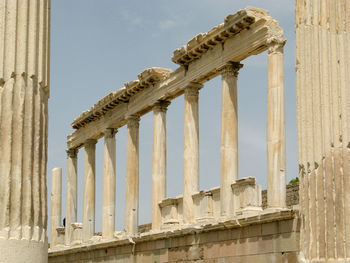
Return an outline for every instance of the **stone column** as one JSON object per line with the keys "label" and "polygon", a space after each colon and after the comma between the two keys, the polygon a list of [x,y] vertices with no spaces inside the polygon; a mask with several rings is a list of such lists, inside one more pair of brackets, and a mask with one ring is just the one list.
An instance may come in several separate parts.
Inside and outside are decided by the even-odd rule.
{"label": "stone column", "polygon": [[152,171],[152,230],[159,230],[161,226],[162,222],[161,214],[161,210],[158,203],[166,197],[166,131],[166,114],[167,108],[170,102],[166,101],[158,101],[153,108],[154,115],[153,138],[153,148]]}
{"label": "stone column", "polygon": [[110,128],[106,130],[104,140],[104,169],[103,192],[103,197],[102,220],[102,237],[108,239],[114,238],[115,224],[115,210],[116,188],[116,141],[115,136],[117,129]]}
{"label": "stone column", "polygon": [[297,111],[298,131],[298,153],[300,188],[300,207],[301,219],[300,242],[301,253],[300,257],[303,262],[350,262],[350,131],[350,0],[315,1],[307,0],[296,0],[295,28],[296,32]]}
{"label": "stone column", "polygon": [[65,219],[66,217],[65,224],[65,244],[70,245],[73,239],[73,228],[71,224],[77,222],[77,179],[78,181],[77,174],[77,155],[78,151],[75,149],[67,150],[67,166],[66,189],[66,214]]}
{"label": "stone column", "polygon": [[138,220],[139,198],[139,126],[140,116],[132,115],[127,118],[128,122],[127,127],[128,127],[127,136],[127,151],[126,156],[127,160],[126,169],[126,200],[125,223],[125,230],[128,235],[133,235],[137,234],[138,228]]}
{"label": "stone column", "polygon": [[92,238],[95,232],[95,152],[97,140],[91,139],[84,143],[85,148],[84,169],[84,181],[83,202],[83,241],[87,241]]}
{"label": "stone column", "polygon": [[233,211],[233,203],[232,196],[233,196],[231,184],[238,179],[238,122],[237,87],[238,70],[244,65],[236,62],[227,64],[221,71],[222,79],[222,98],[221,121],[221,143],[220,152],[221,156],[220,175],[221,178],[220,183],[220,198],[221,216],[226,217],[232,215]]}
{"label": "stone column", "polygon": [[47,198],[46,175],[47,151],[47,104],[49,96],[49,50],[50,0],[35,1],[21,0],[17,1],[3,0],[0,4],[0,132],[0,255],[0,262],[34,262],[38,263],[47,262]]}
{"label": "stone column", "polygon": [[52,179],[51,198],[51,228],[50,235],[51,239],[50,242],[50,246],[53,247],[58,244],[57,243],[57,239],[58,235],[56,231],[57,227],[61,226],[61,218],[62,212],[61,214],[62,208],[61,204],[62,200],[62,168],[54,168],[52,171],[52,176],[51,181]]}
{"label": "stone column", "polygon": [[267,98],[267,174],[268,178],[267,187],[267,204],[269,209],[282,209],[286,207],[286,190],[285,167],[285,110],[284,87],[284,61],[283,48],[286,41],[283,37],[278,38],[272,38],[268,40],[268,75]]}
{"label": "stone column", "polygon": [[194,222],[194,206],[193,202],[192,195],[199,190],[199,124],[198,103],[198,99],[199,89],[202,88],[202,85],[197,83],[192,83],[185,88],[185,94],[184,131],[184,149],[183,192],[183,217],[184,223],[190,223]]}

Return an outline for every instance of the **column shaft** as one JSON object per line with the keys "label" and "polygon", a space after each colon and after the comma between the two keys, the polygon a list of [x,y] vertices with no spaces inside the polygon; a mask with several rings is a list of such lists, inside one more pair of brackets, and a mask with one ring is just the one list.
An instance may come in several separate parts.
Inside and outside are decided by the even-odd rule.
{"label": "column shaft", "polygon": [[350,102],[349,82],[350,84],[350,0],[315,1],[307,0],[296,0],[295,19],[296,38],[297,106],[298,136],[298,155],[300,184],[300,211],[302,220],[301,229],[300,246],[301,250],[300,257],[304,262],[350,262],[350,195],[348,190],[350,186],[350,112],[349,108]]}
{"label": "column shaft", "polygon": [[139,123],[140,119],[139,116],[129,116],[128,120],[127,143],[127,151],[126,156],[127,160],[126,169],[126,200],[125,223],[125,230],[128,235],[132,235],[137,234],[138,228],[138,220],[139,198]]}
{"label": "column shaft", "polygon": [[83,241],[87,241],[92,238],[95,232],[95,172],[95,152],[97,140],[88,140],[85,144],[84,172],[84,176],[83,209]]}
{"label": "column shaft", "polygon": [[103,197],[102,220],[102,238],[113,238],[115,229],[115,210],[116,188],[116,144],[115,133],[118,131],[115,129],[107,129],[104,139],[104,169],[103,192]]}
{"label": "column shaft", "polygon": [[221,159],[220,166],[221,170],[220,175],[221,178],[220,183],[220,199],[221,215],[223,217],[232,215],[233,211],[233,205],[231,184],[238,179],[238,116],[237,93],[237,83],[238,71],[243,65],[239,63],[230,63],[222,69],[222,98],[221,121],[221,145],[220,149]]}
{"label": "column shaft", "polygon": [[285,169],[285,119],[284,86],[284,64],[283,47],[285,43],[285,39],[281,38],[274,38],[269,40],[268,63],[268,76],[267,99],[267,172],[268,176],[267,189],[267,200],[269,208],[276,208],[278,209],[286,207],[286,192]]}
{"label": "column shaft", "polygon": [[152,230],[159,230],[162,224],[161,211],[158,203],[166,197],[166,112],[169,102],[165,101],[159,101],[153,108],[154,115],[153,138],[153,148],[152,171]]}
{"label": "column shaft", "polygon": [[190,223],[194,222],[194,207],[193,202],[192,195],[199,190],[199,123],[198,100],[198,91],[202,86],[201,84],[191,83],[191,85],[185,88],[185,94],[184,131],[184,172],[183,183],[183,217],[184,223]]}
{"label": "column shaft", "polygon": [[46,185],[47,141],[47,104],[49,96],[49,44],[50,0],[34,1],[17,0],[19,1],[3,0],[0,5],[0,155],[0,262],[47,262],[47,190]]}
{"label": "column shaft", "polygon": [[54,168],[52,171],[52,175],[51,202],[51,227],[50,238],[51,236],[50,246],[53,247],[57,245],[57,241],[58,235],[56,229],[61,225],[62,207],[62,203],[61,205],[62,199],[62,168]]}
{"label": "column shaft", "polygon": [[71,224],[77,222],[77,178],[77,155],[78,151],[74,149],[69,149],[71,150],[67,150],[67,166],[66,189],[66,214],[65,219],[66,217],[65,224],[65,245],[70,245],[73,239],[73,229]]}

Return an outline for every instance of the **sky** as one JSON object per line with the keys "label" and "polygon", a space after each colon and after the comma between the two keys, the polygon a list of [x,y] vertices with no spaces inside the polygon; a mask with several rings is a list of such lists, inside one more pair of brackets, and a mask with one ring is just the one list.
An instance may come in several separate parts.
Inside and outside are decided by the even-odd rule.
{"label": "sky", "polygon": [[[287,40],[285,48],[285,87],[286,109],[287,171],[287,183],[298,175],[297,158],[296,97],[295,85],[294,24],[294,0],[180,0],[176,1],[162,0],[135,1],[107,0],[53,0],[51,4],[51,75],[49,109],[48,198],[51,192],[51,170],[55,167],[63,167],[63,218],[65,213],[66,165],[66,136],[74,131],[70,125],[75,118],[109,93],[123,87],[123,83],[137,79],[137,74],[150,67],[162,67],[174,70],[179,66],[170,61],[173,51],[201,32],[207,32],[213,27],[223,22],[226,16],[248,6],[258,7],[268,10],[285,31],[284,35]],[[243,60],[244,67],[240,70],[238,84],[239,178],[254,176],[262,187],[266,189],[266,130],[267,52]],[[199,95],[200,155],[200,190],[209,189],[220,185],[220,121],[221,99],[221,78],[217,77],[205,84]],[[168,109],[167,118],[167,197],[173,197],[182,194],[184,97],[180,96],[172,102]],[[151,112],[141,117],[140,128],[140,183],[139,224],[151,223],[152,187],[151,183],[152,171],[153,117]],[[116,231],[122,231],[124,226],[126,131],[126,127],[121,127],[116,136],[117,143],[116,224]],[[96,150],[96,231],[101,231],[101,214],[103,179],[103,139],[99,139]],[[84,149],[80,149],[78,156],[78,221],[82,222],[82,200]]]}

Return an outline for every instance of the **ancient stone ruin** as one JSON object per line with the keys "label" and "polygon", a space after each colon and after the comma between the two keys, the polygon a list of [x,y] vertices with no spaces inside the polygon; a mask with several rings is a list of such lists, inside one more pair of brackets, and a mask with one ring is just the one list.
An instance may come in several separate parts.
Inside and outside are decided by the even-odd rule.
{"label": "ancient stone ruin", "polygon": [[[73,121],[72,126],[75,130],[68,138],[66,186],[62,186],[62,168],[52,170],[51,216],[51,240],[48,254],[46,233],[47,225],[46,177],[47,147],[47,102],[49,95],[49,17],[50,1],[20,1],[2,0],[0,7],[0,126],[0,262],[151,262],[350,262],[350,196],[347,190],[350,185],[349,112],[350,89],[350,0],[296,0],[296,50],[298,138],[300,191],[299,184],[285,186],[285,153],[284,58],[283,49],[286,42],[281,26],[265,10],[249,7],[227,16],[222,24],[194,37],[184,46],[174,51],[172,61],[180,66],[175,71],[157,67],[146,69],[138,75],[136,80],[125,83],[123,88],[107,95]],[[237,80],[245,58],[266,51],[268,59],[267,76],[267,191],[262,192],[254,177],[239,177],[238,170]],[[199,189],[199,128],[198,95],[207,81],[218,76],[222,78],[220,186],[206,190]],[[166,113],[171,101],[183,96],[185,101],[184,122],[184,141],[183,194],[175,197],[166,196]],[[150,227],[138,225],[139,178],[139,118],[152,111],[154,118],[152,172],[152,222]],[[125,231],[115,233],[116,160],[116,139],[118,128],[127,125]],[[95,234],[95,145],[100,138],[104,138],[104,157],[102,234]],[[78,186],[77,182],[78,152],[84,150],[83,221],[77,222]],[[62,187],[66,187],[66,216],[65,227],[61,227],[62,205]]]}

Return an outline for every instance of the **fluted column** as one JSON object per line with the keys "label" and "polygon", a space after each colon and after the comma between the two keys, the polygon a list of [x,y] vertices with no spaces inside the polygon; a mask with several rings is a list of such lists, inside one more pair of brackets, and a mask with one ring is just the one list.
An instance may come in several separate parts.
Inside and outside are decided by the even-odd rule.
{"label": "fluted column", "polygon": [[108,239],[113,238],[115,229],[115,210],[116,188],[116,141],[115,136],[117,129],[110,128],[106,130],[104,140],[104,169],[103,192],[103,196],[102,219],[102,237]]}
{"label": "fluted column", "polygon": [[57,240],[58,236],[57,231],[56,232],[57,227],[61,226],[62,206],[62,168],[54,168],[52,171],[51,186],[52,184],[51,191],[51,227],[50,236],[51,240],[50,241],[50,246],[53,247],[57,244]]}
{"label": "fluted column", "polygon": [[221,71],[222,79],[222,98],[221,121],[221,143],[220,152],[221,156],[220,165],[221,170],[220,177],[221,177],[220,184],[220,198],[221,216],[226,217],[232,215],[233,209],[233,202],[232,197],[233,195],[231,185],[234,181],[238,179],[238,115],[237,92],[237,83],[238,71],[243,65],[236,62],[228,63]]}
{"label": "fluted column", "polygon": [[198,99],[199,89],[202,88],[202,85],[197,83],[192,83],[185,88],[185,93],[184,97],[185,101],[184,122],[184,148],[183,193],[183,217],[184,223],[192,223],[194,220],[194,206],[193,202],[192,195],[199,190],[199,122],[198,103]]}
{"label": "fluted column", "polygon": [[162,224],[161,211],[158,203],[166,197],[166,114],[167,108],[170,102],[166,101],[159,101],[154,105],[153,110],[154,114],[153,137],[153,148],[152,171],[152,230],[159,230]]}
{"label": "fluted column", "polygon": [[77,179],[78,181],[77,174],[77,158],[78,150],[74,149],[69,149],[71,150],[67,150],[67,165],[66,188],[66,214],[65,219],[66,217],[65,224],[65,244],[70,245],[73,239],[73,229],[71,224],[77,222]]}
{"label": "fluted column", "polygon": [[97,140],[91,139],[84,143],[85,148],[84,169],[84,182],[83,203],[83,241],[87,241],[92,238],[95,232],[95,172],[95,153]]}
{"label": "fluted column", "polygon": [[0,254],[0,262],[47,262],[47,199],[46,176],[47,148],[47,105],[49,94],[49,50],[50,0],[37,1],[19,0],[1,0],[0,5],[0,126]]}
{"label": "fluted column", "polygon": [[300,244],[301,252],[300,258],[305,262],[350,262],[350,131],[350,25],[350,0],[326,0],[322,1],[296,0],[295,19],[296,38],[297,106],[298,136],[298,154],[300,185],[300,213],[302,218]]}
{"label": "fluted column", "polygon": [[128,235],[132,235],[137,234],[138,228],[138,221],[139,199],[139,126],[140,116],[133,115],[128,117],[127,132],[127,136],[126,171],[126,197],[125,226],[125,230]]}
{"label": "fluted column", "polygon": [[286,208],[286,199],[285,158],[285,109],[284,86],[284,59],[283,50],[286,40],[283,38],[272,38],[268,40],[268,76],[267,99],[267,175],[268,179],[267,186],[267,202],[268,208],[275,209]]}

